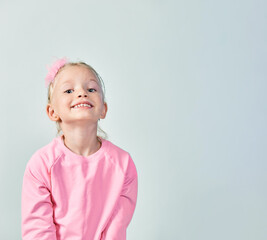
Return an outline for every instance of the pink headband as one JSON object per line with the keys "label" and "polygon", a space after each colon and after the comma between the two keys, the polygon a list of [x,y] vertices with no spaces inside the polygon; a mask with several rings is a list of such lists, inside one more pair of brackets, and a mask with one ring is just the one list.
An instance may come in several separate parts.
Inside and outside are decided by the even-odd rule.
{"label": "pink headband", "polygon": [[46,77],[45,78],[45,84],[47,88],[51,82],[52,83],[53,82],[56,75],[60,69],[61,68],[65,65],[68,61],[66,57],[59,59],[55,62],[51,65],[53,66],[47,67],[48,71],[48,73]]}

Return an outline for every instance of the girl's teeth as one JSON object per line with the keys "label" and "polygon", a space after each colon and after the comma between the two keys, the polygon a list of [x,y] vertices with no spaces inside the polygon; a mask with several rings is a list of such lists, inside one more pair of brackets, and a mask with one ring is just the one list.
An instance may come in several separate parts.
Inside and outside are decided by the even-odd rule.
{"label": "girl's teeth", "polygon": [[74,106],[74,108],[83,107],[83,106],[92,107],[91,105],[87,104],[81,104]]}

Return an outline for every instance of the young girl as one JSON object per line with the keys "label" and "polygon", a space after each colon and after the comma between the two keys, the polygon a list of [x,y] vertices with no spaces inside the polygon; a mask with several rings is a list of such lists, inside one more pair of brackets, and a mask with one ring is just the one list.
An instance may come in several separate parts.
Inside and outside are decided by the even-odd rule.
{"label": "young girl", "polygon": [[36,151],[27,163],[23,179],[21,209],[22,223],[22,240],[126,240],[126,230],[132,218],[135,209],[137,197],[137,173],[135,165],[129,153],[106,139],[97,135],[98,121],[105,118],[107,111],[107,105],[105,98],[100,76],[91,66],[81,62],[69,62],[65,59],[60,59],[51,67],[46,79],[46,86],[48,86],[48,101],[46,109],[48,117],[57,123],[58,129],[63,131],[62,135],[57,136],[48,144]]}

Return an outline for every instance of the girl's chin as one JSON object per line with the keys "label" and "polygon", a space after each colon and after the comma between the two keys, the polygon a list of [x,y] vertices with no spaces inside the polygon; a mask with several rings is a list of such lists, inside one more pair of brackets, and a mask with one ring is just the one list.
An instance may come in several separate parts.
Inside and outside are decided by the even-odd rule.
{"label": "girl's chin", "polygon": [[97,124],[98,120],[98,118],[96,119],[88,117],[89,118],[84,117],[82,118],[75,118],[66,120],[60,123],[63,125],[71,125],[76,126],[76,125],[78,126],[79,125],[83,126],[88,125]]}

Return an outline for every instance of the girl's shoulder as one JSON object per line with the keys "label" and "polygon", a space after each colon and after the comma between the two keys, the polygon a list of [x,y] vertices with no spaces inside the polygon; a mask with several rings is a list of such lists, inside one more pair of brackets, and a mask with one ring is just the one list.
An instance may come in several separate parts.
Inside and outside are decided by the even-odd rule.
{"label": "girl's shoulder", "polygon": [[135,165],[131,155],[128,151],[121,147],[108,140],[104,140],[108,143],[105,145],[108,145],[106,153],[108,155],[109,159],[109,161],[112,161],[115,165],[119,164],[122,170],[126,172],[127,168],[131,167],[135,168]]}
{"label": "girl's shoulder", "polygon": [[107,146],[106,150],[108,154],[112,157],[112,156],[115,157],[119,158],[128,157],[130,156],[130,153],[123,148],[118,146],[119,145],[115,144],[109,140],[103,140],[106,141],[106,146]]}
{"label": "girl's shoulder", "polygon": [[55,162],[62,154],[62,153],[58,147],[58,138],[56,137],[53,139],[47,144],[40,148],[35,151],[32,155],[27,164],[26,169],[29,168],[44,168],[48,170],[48,173],[51,167]]}
{"label": "girl's shoulder", "polygon": [[53,165],[61,155],[60,150],[59,152],[57,146],[58,144],[56,138],[54,138],[51,142],[40,148],[33,153],[31,157],[27,163],[24,174],[30,176],[34,179],[48,188],[50,188],[50,182],[49,178],[51,171],[51,169]]}

